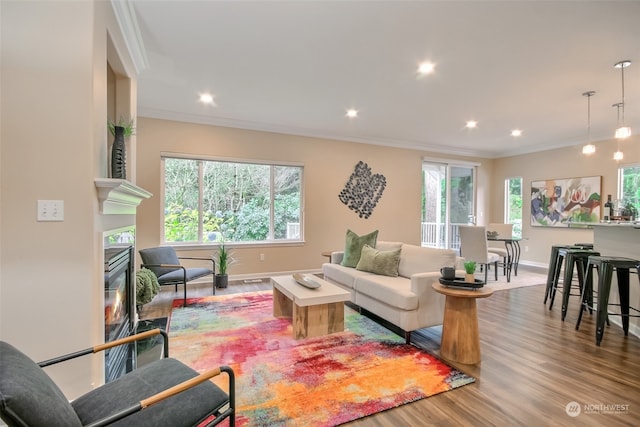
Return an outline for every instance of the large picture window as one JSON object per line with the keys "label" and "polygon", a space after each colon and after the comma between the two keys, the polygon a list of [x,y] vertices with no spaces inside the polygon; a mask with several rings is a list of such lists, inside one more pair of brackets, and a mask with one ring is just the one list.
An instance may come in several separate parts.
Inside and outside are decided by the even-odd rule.
{"label": "large picture window", "polygon": [[631,217],[638,218],[638,212],[640,212],[640,164],[629,165],[621,166],[618,170],[618,206],[615,207],[621,211],[618,214]]}
{"label": "large picture window", "polygon": [[302,237],[302,189],[303,167],[298,165],[270,164],[163,156],[163,190],[164,198],[163,221],[163,242],[171,244],[204,244],[220,242],[257,242],[300,241]]}

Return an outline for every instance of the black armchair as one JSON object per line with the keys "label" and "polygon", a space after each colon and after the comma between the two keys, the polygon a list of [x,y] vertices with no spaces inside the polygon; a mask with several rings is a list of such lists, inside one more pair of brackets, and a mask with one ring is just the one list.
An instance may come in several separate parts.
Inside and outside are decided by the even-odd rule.
{"label": "black armchair", "polygon": [[[184,288],[184,304],[186,307],[187,295],[187,283],[191,281],[208,275],[212,275],[212,282],[213,294],[215,294],[215,260],[211,258],[187,257],[178,257],[175,251],[172,247],[157,247],[155,248],[143,249],[139,251],[142,261],[141,267],[146,268],[154,272],[160,285],[174,285],[176,293],[178,284],[183,284]],[[199,267],[193,268],[188,268],[181,265],[180,259],[209,261],[213,264],[211,269]]]}
{"label": "black armchair", "polygon": [[[0,417],[8,426],[33,427],[115,426],[150,427],[213,426],[228,418],[231,426],[235,426],[235,377],[231,368],[224,366],[200,374],[177,360],[168,357],[168,342],[165,332],[155,328],[149,331],[38,363],[4,341],[0,341]],[[54,364],[129,343],[160,334],[165,338],[165,358],[152,362],[94,390],[70,402],[42,368]],[[209,380],[223,372],[228,376],[228,394]]]}

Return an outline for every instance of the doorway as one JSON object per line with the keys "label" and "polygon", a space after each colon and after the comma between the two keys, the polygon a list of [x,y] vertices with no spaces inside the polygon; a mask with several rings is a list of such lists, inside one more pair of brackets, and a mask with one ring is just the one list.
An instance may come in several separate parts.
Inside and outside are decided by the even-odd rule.
{"label": "doorway", "polygon": [[422,246],[459,250],[460,243],[458,229],[459,225],[470,224],[475,224],[476,219],[475,208],[475,195],[476,191],[475,178],[475,170],[477,166],[433,161],[423,161],[423,170],[422,215],[421,234],[421,240]]}

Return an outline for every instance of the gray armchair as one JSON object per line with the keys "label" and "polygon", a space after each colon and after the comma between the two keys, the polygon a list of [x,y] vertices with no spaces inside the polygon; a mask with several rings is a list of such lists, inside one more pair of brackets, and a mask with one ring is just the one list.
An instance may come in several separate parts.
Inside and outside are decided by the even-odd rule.
{"label": "gray armchair", "polygon": [[[160,247],[144,249],[139,251],[142,261],[141,267],[151,270],[156,276],[160,285],[174,285],[176,293],[178,284],[183,284],[184,288],[184,304],[186,307],[187,299],[187,283],[191,281],[208,275],[212,275],[212,282],[213,294],[215,294],[215,260],[211,258],[187,257],[178,257],[174,249],[168,246],[166,247]],[[181,265],[180,260],[198,260],[209,261],[213,264],[211,269],[207,268],[197,267],[188,268]]]}
{"label": "gray armchair", "polygon": [[[222,366],[201,374],[175,359],[168,358],[168,343],[165,331],[155,329],[135,335],[37,363],[8,343],[0,340],[0,417],[10,427],[60,427],[103,426],[160,427],[213,426],[228,418],[231,426],[235,425],[235,378],[231,368]],[[164,337],[165,358],[152,362],[94,390],[70,402],[46,373],[44,367],[153,336],[161,333]],[[228,376],[228,394],[209,380],[223,372]]]}

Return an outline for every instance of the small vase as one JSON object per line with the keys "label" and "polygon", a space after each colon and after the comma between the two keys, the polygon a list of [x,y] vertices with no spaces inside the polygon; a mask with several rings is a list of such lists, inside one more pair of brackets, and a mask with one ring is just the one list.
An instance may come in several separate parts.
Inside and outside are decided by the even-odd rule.
{"label": "small vase", "polygon": [[465,282],[470,283],[475,283],[475,277],[473,273],[469,274],[470,273],[466,273],[465,276]]}
{"label": "small vase", "polygon": [[111,178],[126,179],[126,148],[124,138],[124,128],[120,126],[114,126],[114,141],[112,146],[111,159]]}

